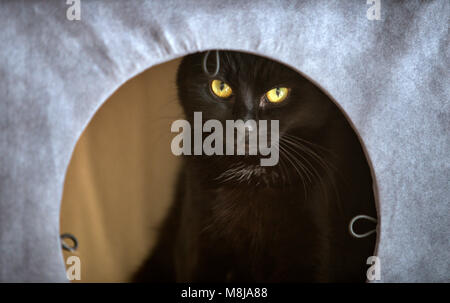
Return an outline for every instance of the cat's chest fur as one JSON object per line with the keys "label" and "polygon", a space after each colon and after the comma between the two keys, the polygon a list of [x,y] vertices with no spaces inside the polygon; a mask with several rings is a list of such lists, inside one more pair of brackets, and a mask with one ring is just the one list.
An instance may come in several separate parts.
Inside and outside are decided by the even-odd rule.
{"label": "cat's chest fur", "polygon": [[222,185],[205,193],[207,197],[204,212],[204,223],[203,230],[209,233],[214,239],[227,242],[233,249],[256,252],[262,249],[269,249],[275,252],[283,250],[285,246],[295,247],[303,242],[311,244],[312,238],[307,235],[315,232],[315,239],[320,238],[320,233],[326,231],[317,229],[318,219],[312,195],[309,201],[304,201],[303,193],[293,188],[260,187],[254,188],[249,186],[232,184],[233,185]]}
{"label": "cat's chest fur", "polygon": [[[319,223],[314,207],[305,206],[301,193],[291,188],[254,188],[234,184],[232,185],[221,185],[216,188],[205,192],[202,201],[203,205],[202,234],[214,245],[226,248],[226,252],[239,258],[237,264],[241,263],[253,269],[253,275],[262,280],[266,279],[276,279],[277,271],[285,273],[289,271],[289,267],[295,268],[297,266],[304,271],[309,271],[313,267],[321,266],[327,261],[328,257],[321,254],[310,254],[310,252],[328,252],[322,246],[329,241],[322,241],[329,236],[327,227]],[[312,195],[308,202],[314,203]],[[270,273],[259,272],[263,269]]]}

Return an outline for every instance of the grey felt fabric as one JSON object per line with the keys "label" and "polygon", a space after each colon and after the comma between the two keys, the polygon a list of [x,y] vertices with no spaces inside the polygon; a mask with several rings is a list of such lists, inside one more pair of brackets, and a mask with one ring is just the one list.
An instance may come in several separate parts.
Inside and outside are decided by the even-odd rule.
{"label": "grey felt fabric", "polygon": [[0,3],[0,281],[66,281],[65,272],[59,239],[59,211],[65,173],[74,147],[81,133],[98,108],[121,84],[138,73],[156,64],[197,51],[216,48],[248,51],[284,62],[306,75],[326,91],[342,108],[351,120],[362,139],[375,174],[379,216],[377,254],[381,262],[381,282],[450,282],[449,253],[449,124],[449,1],[381,1],[381,21],[370,21],[365,16],[369,6],[365,0],[343,1],[186,1],[97,1],[81,0],[81,21],[66,20],[66,1],[4,1]]}

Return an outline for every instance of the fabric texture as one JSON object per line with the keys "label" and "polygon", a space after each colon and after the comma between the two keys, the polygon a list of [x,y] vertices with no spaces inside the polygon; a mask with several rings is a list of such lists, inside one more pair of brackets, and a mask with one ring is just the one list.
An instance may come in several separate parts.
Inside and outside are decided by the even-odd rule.
{"label": "fabric texture", "polygon": [[63,251],[65,261],[71,256],[78,256],[81,262],[80,279],[72,282],[128,282],[151,251],[155,244],[161,224],[174,198],[176,177],[179,170],[180,158],[171,153],[171,141],[174,135],[170,130],[172,121],[183,118],[182,110],[176,95],[175,75],[181,60],[177,59],[152,67],[123,84],[99,109],[89,123],[77,143],[66,174],[61,207],[60,224],[60,232],[74,234],[80,244],[75,252]]}
{"label": "fabric texture", "polygon": [[283,62],[309,77],[329,94],[349,117],[362,140],[376,179],[375,189],[379,214],[377,254],[381,263],[381,282],[450,282],[449,191],[450,170],[449,141],[450,110],[449,101],[449,47],[448,22],[450,15],[450,1],[381,1],[381,20],[368,20],[366,13],[370,6],[364,1],[227,1],[188,0],[168,1],[81,1],[81,21],[70,21],[65,17],[69,6],[63,1],[1,1],[0,9],[0,156],[0,281],[66,281],[63,259],[59,239],[59,211],[66,170],[76,143],[81,133],[102,103],[124,82],[149,67],[194,52],[209,49],[226,49],[246,51]]}

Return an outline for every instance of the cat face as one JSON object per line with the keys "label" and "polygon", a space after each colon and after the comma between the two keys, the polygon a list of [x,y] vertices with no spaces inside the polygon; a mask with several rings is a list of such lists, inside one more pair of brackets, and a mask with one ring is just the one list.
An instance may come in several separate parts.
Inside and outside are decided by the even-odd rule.
{"label": "cat face", "polygon": [[[219,51],[219,69],[217,75],[211,77],[203,71],[202,64],[206,53],[199,53],[186,56],[180,65],[177,78],[178,95],[185,113],[188,120],[192,118],[193,112],[202,112],[203,120],[216,119],[223,123],[227,120],[279,120],[281,137],[283,133],[302,132],[311,135],[325,124],[332,107],[327,97],[309,81],[293,70],[277,62],[261,57],[244,53],[228,51]],[[207,67],[208,71],[214,71],[217,67],[215,55],[212,51],[207,60]]]}

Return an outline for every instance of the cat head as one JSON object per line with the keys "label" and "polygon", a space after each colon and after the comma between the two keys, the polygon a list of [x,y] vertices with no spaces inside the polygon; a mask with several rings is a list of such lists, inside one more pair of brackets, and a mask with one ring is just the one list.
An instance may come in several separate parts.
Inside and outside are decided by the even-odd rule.
{"label": "cat head", "polygon": [[[201,158],[198,167],[202,168],[203,174],[209,176],[216,174],[222,179],[240,182],[243,181],[266,184],[278,184],[286,179],[304,178],[300,170],[301,161],[311,161],[311,146],[300,146],[305,142],[315,142],[326,133],[327,123],[332,120],[331,115],[337,113],[337,108],[329,98],[310,81],[294,70],[278,62],[265,58],[245,53],[229,51],[198,53],[186,56],[179,66],[177,77],[178,96],[187,119],[193,125],[194,113],[201,112],[203,120],[219,120],[225,129],[226,122],[239,120],[246,121],[252,120],[258,123],[262,121],[278,121],[279,146],[276,151],[285,163],[267,168],[260,165],[262,155],[250,156],[225,156]],[[301,156],[292,149],[301,148],[307,154]],[[248,128],[244,132],[247,140],[252,128]],[[224,138],[225,146],[229,142]],[[246,144],[246,153],[250,150]]]}
{"label": "cat head", "polygon": [[182,61],[179,67],[177,77],[178,96],[188,121],[192,118],[194,112],[202,112],[203,120],[216,119],[223,123],[227,120],[279,120],[280,130],[280,135],[292,132],[302,132],[310,134],[320,129],[326,122],[332,108],[329,100],[314,84],[292,69],[282,64],[272,60],[251,54],[229,51],[219,51],[217,60],[215,52],[211,52],[206,61],[206,69],[211,72],[218,68],[217,75],[211,75],[204,70],[203,63],[206,53],[198,53],[186,56]]}

